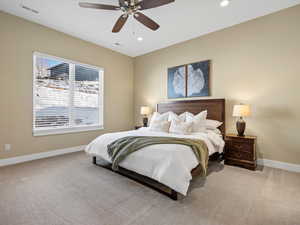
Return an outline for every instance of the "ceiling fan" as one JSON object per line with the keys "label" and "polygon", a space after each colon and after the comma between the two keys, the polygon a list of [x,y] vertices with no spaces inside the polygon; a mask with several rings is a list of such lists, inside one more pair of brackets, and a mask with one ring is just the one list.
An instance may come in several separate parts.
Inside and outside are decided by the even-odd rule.
{"label": "ceiling fan", "polygon": [[80,2],[79,5],[80,7],[87,8],[99,9],[108,10],[121,10],[123,13],[119,18],[115,24],[112,30],[113,33],[116,33],[120,31],[126,22],[129,16],[132,15],[138,21],[144,25],[152,30],[156,30],[160,27],[158,24],[148,17],[140,12],[138,11],[140,11],[153,8],[162,6],[176,1],[174,0],[123,0],[119,0],[119,6],[101,4]]}

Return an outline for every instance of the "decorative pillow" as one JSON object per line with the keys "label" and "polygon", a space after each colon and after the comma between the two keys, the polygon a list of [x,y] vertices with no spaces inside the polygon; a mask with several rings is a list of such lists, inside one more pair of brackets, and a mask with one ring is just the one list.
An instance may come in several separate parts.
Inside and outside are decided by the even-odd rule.
{"label": "decorative pillow", "polygon": [[186,113],[183,113],[179,115],[175,114],[177,113],[171,112],[169,114],[168,121],[178,120],[179,121],[185,122],[186,118]]}
{"label": "decorative pillow", "polygon": [[154,113],[151,118],[150,121],[149,126],[151,126],[151,124],[155,121],[168,121],[169,115],[170,112],[168,112],[163,114],[157,113],[159,112],[154,112]]}
{"label": "decorative pillow", "polygon": [[169,130],[171,122],[167,121],[163,121],[158,120],[154,121],[151,123],[150,124],[149,130],[151,131],[164,132],[169,132]]}
{"label": "decorative pillow", "polygon": [[194,115],[191,113],[187,112],[186,115],[186,122],[192,122],[193,124],[192,128],[192,132],[204,132],[206,129],[206,123],[207,111],[205,110],[196,115]]}
{"label": "decorative pillow", "polygon": [[169,131],[170,133],[181,134],[190,134],[192,130],[193,122],[185,122],[178,120],[173,120],[172,119],[171,124]]}
{"label": "decorative pillow", "polygon": [[214,130],[221,126],[223,123],[221,122],[220,121],[207,119],[206,122],[206,129]]}

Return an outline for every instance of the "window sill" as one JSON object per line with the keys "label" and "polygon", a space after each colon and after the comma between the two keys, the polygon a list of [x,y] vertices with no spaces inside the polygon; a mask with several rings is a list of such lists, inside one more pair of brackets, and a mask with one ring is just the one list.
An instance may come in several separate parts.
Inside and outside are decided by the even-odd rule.
{"label": "window sill", "polygon": [[105,128],[102,126],[84,126],[86,127],[81,127],[65,128],[51,129],[43,130],[39,130],[33,131],[33,136],[40,136],[55,135],[64,134],[75,133],[82,132],[93,131],[102,130]]}

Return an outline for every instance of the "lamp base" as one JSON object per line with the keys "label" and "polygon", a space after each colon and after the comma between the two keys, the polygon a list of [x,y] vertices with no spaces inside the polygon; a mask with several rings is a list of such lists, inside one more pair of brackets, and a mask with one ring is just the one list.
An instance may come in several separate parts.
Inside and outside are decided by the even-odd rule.
{"label": "lamp base", "polygon": [[149,118],[145,117],[143,119],[143,126],[146,127],[147,127],[148,123],[148,119]]}
{"label": "lamp base", "polygon": [[245,122],[242,118],[242,116],[236,123],[236,127],[238,134],[238,136],[245,136],[244,133],[246,127],[246,123]]}

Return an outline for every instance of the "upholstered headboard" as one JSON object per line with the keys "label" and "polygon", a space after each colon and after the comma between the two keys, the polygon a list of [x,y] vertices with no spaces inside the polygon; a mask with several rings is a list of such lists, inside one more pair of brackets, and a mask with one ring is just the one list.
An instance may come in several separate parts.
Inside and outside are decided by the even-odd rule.
{"label": "upholstered headboard", "polygon": [[157,104],[157,112],[162,113],[166,112],[171,111],[177,114],[180,114],[186,112],[186,111],[195,114],[199,113],[204,110],[207,110],[208,112],[207,118],[210,119],[217,120],[224,123],[222,125],[219,129],[221,130],[224,138],[225,134],[225,99],[202,99],[200,100],[194,100],[172,101],[164,103],[161,103]]}

